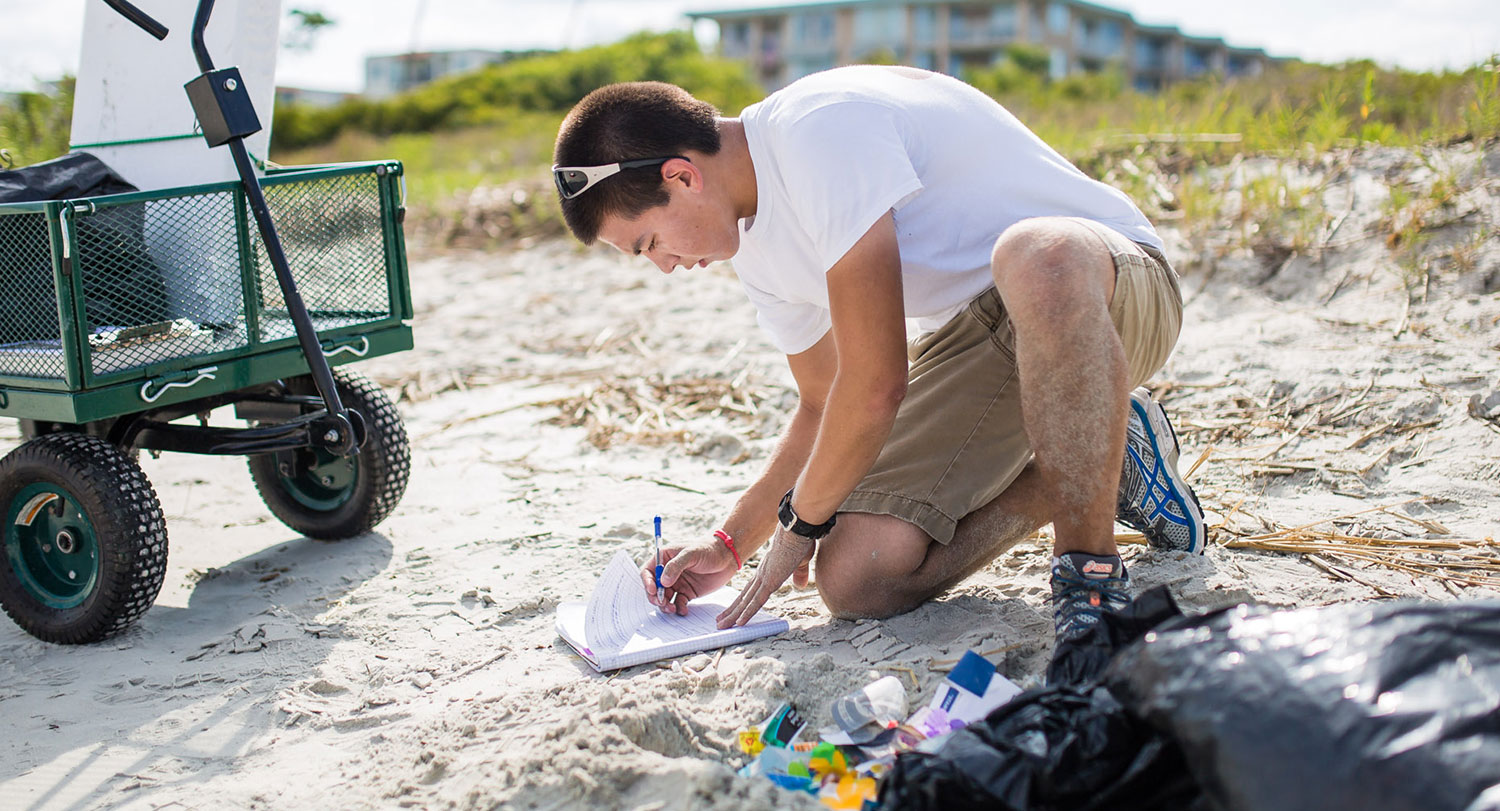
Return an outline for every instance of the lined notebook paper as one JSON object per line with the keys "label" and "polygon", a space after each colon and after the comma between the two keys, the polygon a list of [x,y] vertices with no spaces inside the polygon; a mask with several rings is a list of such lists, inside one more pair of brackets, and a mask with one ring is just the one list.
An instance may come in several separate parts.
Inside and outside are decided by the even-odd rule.
{"label": "lined notebook paper", "polygon": [[589,600],[564,602],[557,608],[556,627],[558,634],[598,671],[614,670],[745,642],[789,630],[789,622],[760,610],[746,625],[719,630],[714,619],[736,598],[739,591],[728,586],[690,602],[687,615],[666,614],[648,602],[637,567],[626,552],[620,551],[609,563]]}

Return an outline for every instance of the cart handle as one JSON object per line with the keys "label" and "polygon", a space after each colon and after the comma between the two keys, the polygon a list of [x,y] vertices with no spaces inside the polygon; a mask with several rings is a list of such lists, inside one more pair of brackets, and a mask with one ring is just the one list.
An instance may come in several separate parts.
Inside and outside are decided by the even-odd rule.
{"label": "cart handle", "polygon": [[126,0],[104,0],[104,2],[131,22],[158,40],[164,40],[169,32],[168,28],[137,7]]}
{"label": "cart handle", "polygon": [[161,385],[160,389],[154,394],[148,394],[154,381],[148,381],[141,386],[140,393],[140,398],[148,403],[153,403],[172,388],[187,388],[205,380],[212,380],[216,378],[217,366],[201,368],[195,378],[187,382],[172,381]]}

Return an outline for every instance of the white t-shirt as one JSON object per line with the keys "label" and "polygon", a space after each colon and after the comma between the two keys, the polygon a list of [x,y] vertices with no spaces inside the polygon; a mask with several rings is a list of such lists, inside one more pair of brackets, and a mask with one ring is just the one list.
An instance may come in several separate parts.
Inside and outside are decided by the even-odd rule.
{"label": "white t-shirt", "polygon": [[1041,216],[1078,216],[1098,221],[1135,241],[1161,249],[1162,242],[1143,214],[1122,192],[1085,176],[990,97],[954,78],[911,68],[852,66],[818,73],[799,80],[741,112],[757,182],[757,213],[741,222],[741,247],[731,262],[758,313],[758,321],[781,351],[793,355],[813,346],[831,327],[825,274],[884,213],[893,209],[901,260],[905,312],[924,330],[936,329],[993,284],[989,263],[995,241],[1006,228],[1022,219]]}

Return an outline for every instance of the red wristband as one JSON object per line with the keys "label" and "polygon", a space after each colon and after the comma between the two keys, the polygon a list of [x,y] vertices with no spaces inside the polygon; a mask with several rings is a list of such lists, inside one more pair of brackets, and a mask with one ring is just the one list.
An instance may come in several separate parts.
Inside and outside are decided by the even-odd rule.
{"label": "red wristband", "polygon": [[719,529],[714,531],[714,536],[723,542],[733,556],[736,563],[737,570],[742,568],[742,563],[735,546],[734,540],[724,529]]}

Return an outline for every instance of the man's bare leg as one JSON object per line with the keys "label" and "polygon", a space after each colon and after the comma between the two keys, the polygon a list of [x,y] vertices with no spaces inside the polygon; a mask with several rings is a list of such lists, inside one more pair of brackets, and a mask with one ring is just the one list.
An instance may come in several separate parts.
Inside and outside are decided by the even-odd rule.
{"label": "man's bare leg", "polygon": [[1115,271],[1109,251],[1097,235],[1075,222],[1039,218],[1014,225],[997,241],[991,269],[1014,330],[1024,426],[1044,483],[1052,495],[1051,517],[1056,531],[1054,553],[1082,552],[1104,556],[1117,554],[1113,531],[1128,412],[1127,368],[1124,349],[1109,314]]}
{"label": "man's bare leg", "polygon": [[1034,464],[1030,464],[1000,496],[960,521],[949,544],[939,544],[918,527],[894,516],[859,513],[841,513],[835,531],[820,543],[815,563],[815,581],[830,612],[840,618],[885,617],[908,611],[964,580],[1050,520],[1048,492]]}
{"label": "man's bare leg", "polygon": [[1036,458],[1003,494],[960,522],[952,542],[938,545],[916,526],[895,517],[856,513],[841,515],[837,530],[820,544],[816,562],[818,587],[832,614],[843,617],[882,617],[906,611],[957,583],[1050,520],[1057,531],[1053,554],[1080,552],[1103,556],[1117,555],[1113,531],[1128,412],[1125,351],[1108,312],[1116,274],[1110,252],[1091,230],[1067,220],[1040,218],[1012,226],[996,244],[991,267],[1015,332],[1024,426]]}

